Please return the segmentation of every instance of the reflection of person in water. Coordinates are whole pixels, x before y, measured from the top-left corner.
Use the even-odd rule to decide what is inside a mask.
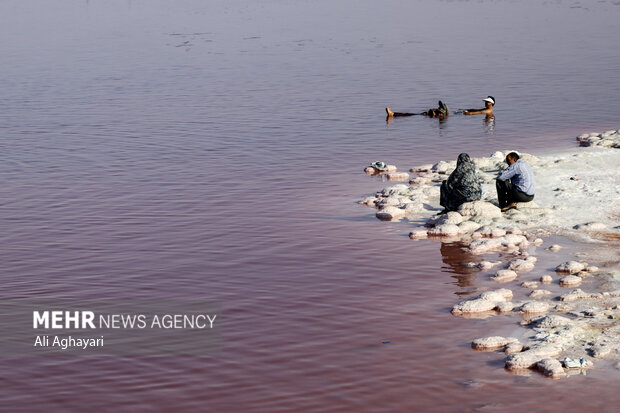
[[[446,272],[450,272],[456,275],[452,276],[457,279],[457,285],[460,287],[469,287],[475,284],[475,274],[478,270],[476,268],[468,267],[466,263],[479,261],[481,258],[470,253],[463,249],[464,245],[460,243],[450,243],[442,242],[440,248],[443,263],[448,265],[441,268]]]
[[[424,112],[419,113],[401,112],[394,112],[388,107],[385,108],[387,115],[388,120],[394,117],[402,117],[419,115],[424,116],[443,119],[449,115],[449,107],[440,100],[438,103],[438,108],[431,108]]]

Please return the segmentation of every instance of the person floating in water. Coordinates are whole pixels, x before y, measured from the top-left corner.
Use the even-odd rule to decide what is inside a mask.
[[[431,108],[424,112],[420,113],[396,112],[393,111],[388,107],[385,108],[387,115],[388,120],[394,117],[402,117],[419,115],[424,116],[443,119],[449,115],[449,107],[439,100],[438,104],[438,108]]]
[[[419,115],[442,119],[446,118],[449,114],[449,107],[440,100],[438,103],[438,108],[433,108],[421,113],[399,112],[394,112],[388,107],[385,108],[387,115],[387,119],[388,123],[393,117],[402,117]],[[495,99],[493,96],[489,96],[483,100],[485,103],[485,108],[477,109],[460,109],[454,112],[455,114],[474,115],[482,114],[486,115],[487,120],[493,119],[493,110],[495,103]]]
[[[486,98],[482,100],[485,102],[485,108],[481,109],[467,109],[463,111],[464,116],[465,115],[473,115],[484,114],[488,116],[493,114],[493,109],[495,102],[495,100],[493,96],[489,96]]]

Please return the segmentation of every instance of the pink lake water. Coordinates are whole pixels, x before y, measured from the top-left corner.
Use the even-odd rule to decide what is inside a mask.
[[[388,184],[362,173],[363,167],[378,159],[406,168],[456,157],[461,151],[477,157],[508,148],[533,153],[570,148],[577,134],[619,128],[620,54],[617,45],[620,11],[618,2],[387,1],[370,4],[352,1],[68,1],[46,2],[8,0],[1,3],[0,136],[2,185],[0,246],[1,300],[156,299],[211,299],[221,302],[222,350],[206,356],[74,356],[36,357],[4,355],[0,359],[0,411],[437,412],[616,411],[618,372],[604,364],[585,375],[554,382],[535,373],[520,377],[504,371],[502,354],[473,352],[468,346],[472,339],[487,335],[523,335],[518,318],[473,320],[454,317],[448,311],[462,296],[489,286],[487,275],[469,273],[462,264],[472,260],[456,245],[427,240],[412,242],[407,237],[411,224],[380,222],[356,201]],[[480,106],[488,94],[496,97],[495,121],[454,115],[447,120],[408,118],[385,123],[384,107],[416,111],[435,106],[440,98],[454,109]],[[540,268],[553,266],[553,259],[542,254]],[[563,239],[569,255],[581,248]]]

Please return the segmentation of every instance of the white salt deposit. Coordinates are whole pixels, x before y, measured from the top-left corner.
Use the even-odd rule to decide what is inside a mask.
[[[498,254],[500,262],[481,261],[468,263],[468,267],[486,271],[499,264],[504,264],[506,268],[496,272],[492,279],[501,282],[514,282],[518,274],[532,270],[536,262],[536,247],[544,243],[543,238],[554,234],[578,236],[583,239],[616,239],[620,231],[620,151],[611,148],[620,148],[620,131],[609,131],[602,133],[584,134],[577,139],[582,146],[593,146],[554,155],[537,157],[523,153],[520,157],[531,165],[535,176],[537,191],[534,202],[516,204],[517,208],[502,213],[497,206],[495,178],[500,170],[507,168],[504,159],[508,151],[497,151],[488,157],[473,159],[482,179],[483,194],[481,200],[462,204],[459,209],[440,216],[435,215],[441,208],[439,204],[440,184],[456,166],[455,159],[410,169],[414,175],[409,184],[393,185],[362,200],[361,204],[377,208],[377,218],[391,220],[403,218],[425,222],[426,228],[417,227],[409,234],[412,239],[440,236],[442,241],[460,240],[471,254]],[[618,273],[608,269],[618,261],[605,262],[602,270],[584,261],[575,260],[556,265],[560,287],[579,286],[587,276],[597,280],[585,284],[600,290],[591,292],[576,288],[557,297],[550,290],[538,289],[538,282],[531,277],[521,285],[532,290],[528,295],[529,301],[511,302],[513,291],[506,289],[484,292],[478,297],[453,305],[452,314],[477,318],[509,313],[517,308],[525,319],[521,324],[530,326],[534,331],[526,344],[497,336],[474,340],[473,348],[490,349],[505,347],[506,367],[510,369],[538,368],[543,374],[553,377],[565,377],[564,366],[581,368],[592,364],[590,357],[620,360],[620,277]],[[545,284],[553,283],[553,277],[547,274],[535,277]],[[571,319],[554,314],[537,316],[548,312],[567,313]],[[561,246],[554,244],[547,248],[551,253],[560,250]],[[563,363],[556,359],[561,353],[577,359],[565,358]]]

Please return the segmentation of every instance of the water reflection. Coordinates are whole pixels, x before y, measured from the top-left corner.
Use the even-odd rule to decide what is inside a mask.
[[[472,262],[476,263],[482,260],[477,256],[467,251],[462,243],[458,242],[442,242],[441,245],[440,250],[442,257],[442,262],[447,265],[442,266],[442,270],[456,274],[452,277],[457,280],[457,285],[460,287],[469,287],[473,286],[476,280],[475,274],[478,270],[475,268],[468,266],[467,264]]]
[[[494,134],[495,130],[495,116],[492,114],[487,114],[484,119],[483,121],[486,133],[489,134]]]

